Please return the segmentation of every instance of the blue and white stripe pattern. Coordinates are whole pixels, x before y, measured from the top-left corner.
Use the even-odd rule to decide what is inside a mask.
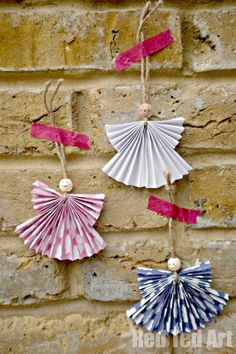
[[[140,292],[143,297],[143,299],[134,305],[131,309],[127,310],[127,316],[137,324],[142,326],[150,332],[157,331],[155,332],[176,335],[185,332],[196,330],[200,327],[205,327],[205,323],[210,321],[221,312],[228,299],[228,295],[223,292],[211,289],[210,284],[212,280],[212,275],[210,262],[200,263],[195,266],[183,270],[178,273],[178,280],[176,283],[172,271],[167,271],[142,268],[138,268],[138,281]]]

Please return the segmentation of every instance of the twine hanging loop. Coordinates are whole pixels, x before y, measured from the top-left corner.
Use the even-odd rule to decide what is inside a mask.
[[[142,104],[139,109],[139,113],[142,118],[146,121],[150,118],[151,114],[151,108],[150,104],[148,109],[146,105],[149,103],[149,85],[150,71],[149,58],[148,56],[146,57],[141,59],[141,74],[142,96]],[[163,2],[163,0],[157,0],[152,9],[152,5],[151,1],[148,1],[145,5],[141,13],[140,18],[139,24],[136,36],[137,42],[143,41],[144,39],[143,26],[144,24],[147,20],[157,9]],[[149,110],[149,114],[145,113]]]
[[[56,127],[55,117],[54,116],[53,103],[58,92],[60,87],[64,80],[63,79],[59,79],[53,92],[51,98],[48,98],[48,93],[49,89],[51,86],[51,81],[47,81],[44,93],[44,104],[49,118],[53,127]],[[58,156],[61,164],[63,177],[64,179],[68,179],[66,169],[66,160],[64,146],[55,142],[56,150]]]

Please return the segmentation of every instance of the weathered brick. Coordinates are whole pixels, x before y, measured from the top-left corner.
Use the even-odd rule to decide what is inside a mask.
[[[151,102],[154,114],[160,119],[164,119],[179,116],[183,116],[186,120],[185,125],[186,129],[180,142],[180,147],[195,149],[203,149],[236,150],[236,112],[235,108],[236,92],[236,85],[198,84],[192,85],[192,81],[187,80],[179,84],[157,85],[153,83],[151,91]],[[141,90],[140,86],[110,86],[76,92],[73,101],[73,119],[74,129],[88,132],[92,137],[92,144],[98,153],[106,153],[114,151],[106,136],[105,129],[105,124],[112,124],[128,122],[140,119],[137,113],[141,98]],[[191,90],[188,88],[191,84]]]
[[[1,11],[0,18],[0,67],[1,71],[28,70],[54,70],[68,68],[73,68],[85,70],[90,69],[113,70],[113,59],[117,52],[121,52],[136,43],[136,34],[140,12],[132,10],[95,12],[62,10],[58,9],[49,11]],[[180,33],[180,22],[178,14],[174,11],[157,11],[152,17],[148,23],[147,35],[152,35],[169,27],[172,31],[175,39],[175,43],[158,54],[153,61],[153,68],[172,69],[180,68],[182,61],[182,51]]]
[[[212,287],[218,290],[222,290],[230,295],[230,297],[235,297],[236,293],[235,288],[236,275],[234,270],[236,265],[234,256],[235,252],[236,244],[233,239],[227,241],[227,233],[225,237],[221,236],[221,240],[213,237],[209,237],[206,233],[204,238],[204,232],[199,230],[192,235],[193,232],[189,230],[188,232],[180,234],[176,238],[176,253],[183,263],[183,268],[194,265],[195,261],[199,260],[203,262],[210,261],[212,268],[212,274],[213,278]]]
[[[125,235],[120,233],[118,235],[113,233],[113,237],[105,235],[108,246],[96,259],[90,259],[83,263],[80,268],[79,264],[73,266],[77,268],[77,272],[74,272],[74,277],[77,278],[77,274],[82,274],[83,293],[85,297],[92,300],[107,301],[127,301],[140,299],[140,295],[137,284],[137,267],[140,265],[150,267],[166,268],[166,263],[158,264],[164,262],[169,255],[168,233],[148,233],[146,232],[142,234],[138,233],[129,233],[126,239]]]
[[[13,305],[37,303],[50,300],[56,300],[65,289],[66,288],[66,284],[64,276],[64,266],[58,262],[40,256],[20,257],[8,250],[8,252],[0,251],[0,276],[2,285],[0,288],[0,305],[6,305],[13,304]]]
[[[236,243],[233,241],[223,241],[221,242],[210,242],[199,247],[199,258],[204,260],[208,260],[211,262],[213,270],[213,281],[212,286],[227,293],[232,297],[236,297],[236,291],[235,287],[236,277],[235,271],[236,265],[235,257],[234,257],[236,249]]]
[[[152,103],[154,111],[159,119],[182,115],[186,120],[186,129],[180,144],[182,148],[236,150],[236,114],[235,110],[236,90],[235,85],[197,85],[189,92],[189,82],[179,85],[173,84],[166,86],[153,85],[152,90]],[[72,128],[76,131],[81,131],[92,136],[92,151],[84,153],[88,156],[98,152],[107,153],[113,151],[111,144],[107,141],[104,125],[138,119],[137,111],[140,100],[140,86],[110,87],[79,91],[74,94],[71,107],[69,95],[62,92],[55,103],[56,107],[64,103],[64,107],[54,114],[58,125],[68,129]],[[46,141],[30,137],[30,121],[35,118],[45,113],[42,93],[10,91],[0,93],[1,112],[0,119],[0,131],[1,135],[0,148],[0,153],[6,154],[43,155],[50,155],[55,154],[54,144]],[[68,153],[81,154],[80,148],[67,148]],[[71,120],[71,111],[73,111],[73,124]],[[51,124],[45,118],[41,121]]]
[[[119,260],[106,260],[106,262],[91,259],[93,260],[86,260],[88,261],[83,263],[82,267],[83,271],[83,282],[85,297],[91,300],[108,301],[121,301],[136,300],[140,297],[137,285],[136,274],[135,267],[128,267],[123,263]]]
[[[189,195],[196,207],[200,207],[203,211],[203,215],[198,218],[198,222],[194,227],[198,228],[211,227],[235,227],[236,223],[235,214],[235,199],[236,189],[235,185],[236,171],[235,166],[231,165],[227,165],[227,162],[220,167],[214,166],[205,167],[201,169],[194,169],[189,176],[190,181],[189,190]]]
[[[107,258],[112,259],[119,259],[123,261],[132,266],[141,264],[148,267],[153,267],[160,263],[164,263],[169,254],[169,239],[168,232],[163,230],[154,230],[156,231],[149,230],[147,231],[143,230],[143,231],[124,233],[123,232],[109,233],[104,234],[107,242],[109,246],[104,250],[102,259],[106,260]]]
[[[74,192],[83,193],[105,193],[107,201],[104,207],[100,218],[97,223],[97,227],[101,230],[106,231],[140,229],[166,226],[167,222],[164,218],[152,212],[148,211],[146,207],[149,190],[134,188],[119,184],[115,181],[109,178],[105,173],[101,171],[102,166],[101,162],[98,163],[93,160],[89,161],[86,159],[83,164],[79,158],[78,162],[74,157],[73,168],[69,170],[69,175],[74,182]],[[32,184],[37,178],[55,189],[62,177],[59,167],[59,161],[54,161],[40,162],[36,168],[36,161],[34,161],[34,165],[32,169],[27,167],[22,162],[22,168],[10,171],[8,166],[0,175],[0,183],[4,183],[4,189],[1,193],[1,229],[5,232],[12,232],[17,224],[21,223],[35,215],[31,201],[31,196]]]
[[[169,244],[167,232],[144,232],[130,232],[127,234],[119,232],[113,233],[106,233],[102,234],[108,245],[106,249],[99,253],[95,258],[89,259],[82,263],[74,262],[68,266],[70,277],[70,298],[77,298],[82,295],[89,299],[103,301],[128,301],[140,298],[139,292],[137,288],[136,269],[139,265],[150,267],[166,267],[165,261],[169,254]]]
[[[127,321],[124,321],[125,314],[103,314],[95,316],[78,314],[72,314],[63,318],[54,318],[27,316],[19,317],[1,318],[1,345],[0,343],[1,352],[11,352],[21,354],[31,353],[36,351],[36,353],[55,354],[66,353],[70,354],[85,353],[85,349],[92,345],[97,347],[97,353],[102,353],[102,349],[105,345],[109,346],[111,342],[118,341],[117,346],[121,344],[123,339],[118,333],[122,334],[128,331],[128,326]],[[116,328],[115,323],[120,325]],[[105,320],[106,325],[102,324]]]
[[[1,353],[31,354],[34,352],[40,354],[42,353],[47,354],[82,354],[91,353],[102,354],[114,352],[118,354],[125,354],[128,352],[131,354],[143,354],[144,347],[135,347],[133,343],[132,334],[132,329],[126,316],[125,311],[117,310],[110,311],[105,308],[100,313],[95,306],[92,312],[85,311],[81,306],[76,311],[70,314],[65,314],[61,315],[61,311],[52,317],[46,316],[34,316],[30,315],[18,316],[1,316],[0,323],[0,347]],[[162,348],[158,349],[158,353],[163,354],[168,354],[171,352],[167,342],[167,348]],[[156,353],[156,347],[145,349],[145,353],[150,354]],[[84,304],[84,308],[87,308],[87,304]]]
[[[43,101],[43,91],[39,92],[29,92],[10,90],[0,92],[0,133],[1,137],[0,142],[0,154],[8,154],[43,155],[50,155],[55,154],[54,144],[50,142],[39,139],[33,138],[30,135],[31,120],[37,118],[46,113]],[[64,105],[61,109],[54,113],[56,121],[58,126],[70,129],[71,125],[70,119],[66,107],[66,93],[59,93],[55,100],[55,108]],[[49,118],[42,118],[41,123],[50,124]]]
[[[226,9],[214,11],[210,10],[202,11],[198,11],[194,16],[194,24],[195,28],[194,41],[194,49],[192,52],[193,67],[194,71],[199,72],[210,71],[214,70],[235,69],[236,67],[236,47],[235,42],[231,39],[236,36],[236,29],[235,25],[236,17],[236,9]]]

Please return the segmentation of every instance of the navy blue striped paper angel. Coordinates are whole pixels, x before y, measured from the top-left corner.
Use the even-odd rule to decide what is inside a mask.
[[[176,335],[186,332],[190,332],[202,327],[221,312],[228,299],[228,295],[223,292],[214,290],[210,286],[212,279],[212,274],[210,262],[200,263],[190,268],[177,272],[181,266],[179,258],[170,258],[168,262],[169,271],[142,268],[138,268],[138,281],[140,292],[144,298],[127,311],[127,316],[137,324],[145,328],[150,332],[155,332]]]

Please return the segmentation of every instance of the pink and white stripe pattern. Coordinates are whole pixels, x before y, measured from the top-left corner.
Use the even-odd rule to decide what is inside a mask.
[[[99,216],[104,203],[105,194],[68,194],[65,196],[50,188],[45,184],[37,180],[33,183],[32,198],[34,209],[38,210],[38,215],[16,227],[16,231],[28,246],[39,254],[54,258],[61,260],[71,260],[82,259],[86,257],[90,257],[106,247],[105,242],[93,227]]]

